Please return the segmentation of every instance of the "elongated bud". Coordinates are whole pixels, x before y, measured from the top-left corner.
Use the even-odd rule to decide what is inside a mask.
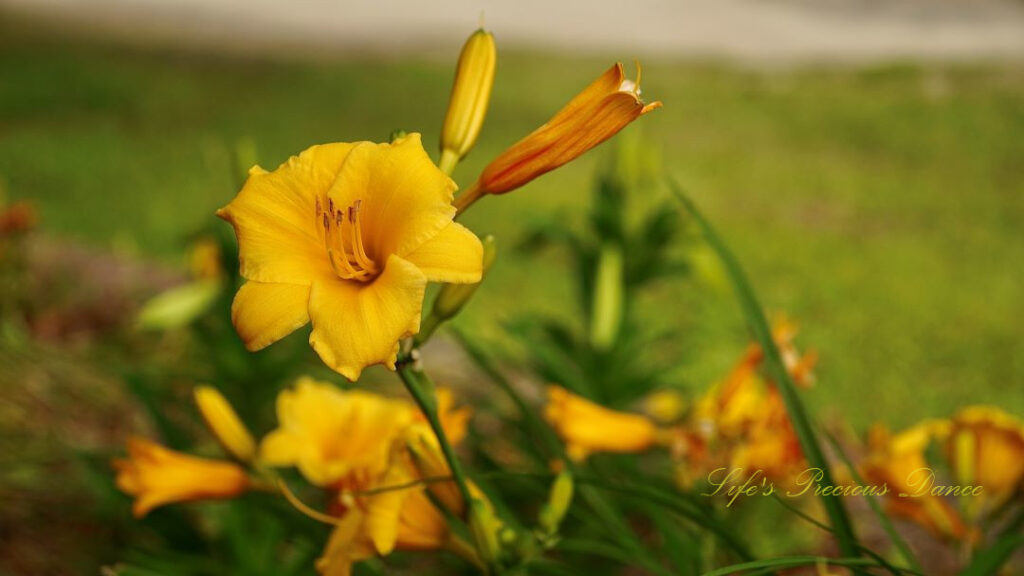
[[[598,350],[608,350],[615,341],[621,324],[623,300],[623,257],[620,247],[612,245],[607,245],[602,248],[599,257],[594,287],[590,336],[593,347]]]
[[[472,297],[481,283],[473,284],[444,284],[437,295],[430,313],[424,320],[416,337],[417,346],[427,340],[441,323],[455,316]],[[496,258],[497,252],[496,240],[491,234],[482,239],[483,249],[483,255],[482,282]]]
[[[464,46],[459,58],[448,108],[441,135],[441,155],[440,169],[447,174],[451,174],[455,166],[473,147],[483,124],[490,98],[496,66],[496,50],[493,35],[483,29],[479,29],[471,35]]]
[[[195,388],[194,393],[195,401],[208,427],[220,443],[228,452],[241,461],[248,462],[254,459],[256,452],[255,442],[251,434],[239,418],[229,403],[219,391],[209,386],[200,386]]]
[[[567,471],[563,471],[554,479],[549,496],[548,501],[540,510],[538,519],[541,532],[548,537],[555,535],[570,506],[573,497],[574,487],[572,475]]]
[[[485,501],[474,499],[470,506],[470,528],[477,551],[484,563],[489,566],[494,566],[500,557],[501,551],[501,544],[499,540],[499,534],[503,529],[503,524],[497,517],[493,509]]]
[[[583,90],[543,125],[504,151],[485,168],[476,182],[457,197],[454,203],[460,214],[485,194],[503,194],[518,188],[538,177],[569,162],[608,139],[642,115],[661,107],[661,102],[644,103],[640,98],[640,79],[639,66],[636,80],[626,80],[622,64],[616,64]]]

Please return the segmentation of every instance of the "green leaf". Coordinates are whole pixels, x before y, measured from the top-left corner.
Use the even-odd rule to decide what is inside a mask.
[[[873,560],[862,558],[832,558],[817,556],[792,556],[786,557],[756,561],[733,565],[707,572],[702,576],[735,576],[743,572],[748,576],[770,572],[779,569],[826,564],[827,565],[851,567],[867,567],[878,566]]]
[[[142,307],[137,318],[139,326],[146,329],[163,330],[186,326],[199,317],[214,304],[222,289],[222,283],[218,280],[206,280],[192,282],[171,288],[148,300]]]
[[[1024,533],[1010,533],[1002,536],[991,546],[978,552],[974,555],[970,564],[961,572],[959,576],[987,576],[998,573],[1000,568],[1008,561],[1015,551],[1024,546]]]
[[[709,244],[723,263],[748,325],[763,351],[770,376],[776,382],[804,454],[810,466],[821,470],[821,484],[827,486],[833,485],[831,473],[796,387],[785,367],[763,311],[749,282],[738,261],[712,226],[674,180],[668,178],[668,183],[674,194],[695,221]],[[859,555],[859,545],[843,503],[837,496],[822,496],[823,503],[843,555],[853,557]]]

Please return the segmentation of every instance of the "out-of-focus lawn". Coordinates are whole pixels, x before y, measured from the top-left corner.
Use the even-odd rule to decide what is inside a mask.
[[[1024,347],[1020,319],[1024,317],[1024,69],[1017,67],[892,66],[879,68],[753,71],[722,65],[645,61],[644,95],[663,100],[666,107],[638,122],[646,138],[662,146],[664,162],[725,233],[753,277],[767,308],[791,314],[804,327],[799,341],[820,351],[819,385],[807,395],[816,406],[860,425],[879,418],[897,427],[927,416],[940,416],[965,403],[991,402],[1024,412]],[[428,148],[436,142],[460,39],[450,40],[451,62],[407,57],[338,60],[313,64],[257,61],[109,47],[0,33],[0,174],[12,196],[36,201],[45,232],[177,261],[182,240],[234,194],[230,150],[242,138],[255,142],[260,162],[269,169],[312,143],[339,140],[384,140],[393,129],[421,130]],[[464,186],[499,149],[534,128],[613,60],[502,53],[493,102],[479,146],[455,174]],[[646,306],[652,322],[686,322],[693,328],[680,383],[698,390],[727,369],[746,341],[740,318],[729,296],[694,283],[665,284]],[[554,254],[539,260],[507,255],[462,322],[496,336],[500,320],[525,307],[556,312],[571,298],[570,272]],[[607,150],[601,150],[508,196],[482,201],[464,220],[478,232],[493,232],[510,246],[524,223],[556,210],[571,216],[585,202],[593,170]]]

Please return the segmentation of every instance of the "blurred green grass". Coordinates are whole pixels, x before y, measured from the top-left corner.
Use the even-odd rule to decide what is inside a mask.
[[[820,351],[819,385],[807,397],[825,419],[840,415],[858,426],[879,418],[897,427],[971,403],[993,403],[1024,413],[1024,341],[1021,328],[1024,258],[1024,71],[1019,65],[963,66],[939,65],[756,70],[723,64],[645,60],[644,93],[666,106],[628,129],[661,146],[664,162],[732,244],[747,268],[767,309],[787,312],[804,327],[798,343]],[[206,223],[234,195],[231,150],[243,138],[255,142],[260,163],[270,168],[315,142],[384,138],[395,128],[422,132],[429,150],[438,136],[460,39],[450,40],[451,61],[413,57],[356,57],[317,62],[221,57],[116,46],[30,34],[2,34],[0,40],[0,171],[11,196],[36,201],[46,233],[180,262],[183,238]],[[613,60],[528,53],[501,54],[491,110],[480,143],[454,176],[464,185],[502,148],[538,125]],[[747,340],[731,297],[693,282],[662,285],[643,307],[653,324],[683,323],[690,331],[679,385],[699,390],[727,370]],[[525,258],[507,254],[460,323],[495,337],[500,322],[524,308],[563,314],[572,297],[571,271],[559,257]],[[477,231],[494,233],[509,247],[529,221],[558,212],[570,223],[586,201],[592,174],[608,150],[601,149],[519,191],[481,202],[464,220]]]

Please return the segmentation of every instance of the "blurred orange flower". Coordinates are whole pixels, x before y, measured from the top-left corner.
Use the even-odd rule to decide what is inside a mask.
[[[963,499],[969,516],[975,518],[1000,506],[1017,491],[1024,479],[1024,423],[995,406],[969,406],[956,413],[950,423],[950,431],[945,443],[945,451],[958,484],[962,486],[981,486],[982,490],[977,496]]]
[[[136,517],[142,517],[154,508],[171,503],[199,500],[231,498],[244,492],[251,485],[244,469],[232,463],[198,458],[171,450],[143,438],[131,438],[128,442],[129,459],[114,460],[113,465],[117,472],[117,485],[120,490],[135,497],[133,512]]]
[[[635,453],[644,451],[653,446],[657,439],[657,427],[653,421],[642,415],[616,411],[601,406],[558,386],[548,386],[547,391],[547,403],[544,409],[544,417],[567,444],[568,455],[575,460],[581,460],[593,452]]]
[[[908,519],[924,527],[937,536],[958,539],[969,538],[969,532],[961,517],[945,498],[932,494],[925,484],[925,474],[931,469],[925,455],[926,450],[935,440],[947,436],[950,422],[942,420],[927,420],[893,436],[883,425],[875,425],[869,433],[868,452],[861,465],[863,475],[868,484],[885,485],[890,489],[887,499],[887,508],[892,515]]]
[[[457,199],[456,204],[460,211],[484,194],[502,194],[520,187],[541,175],[565,164],[608,139],[642,115],[662,106],[661,102],[643,103],[640,99],[640,74],[635,81],[626,79],[622,65],[618,62],[578,94],[546,123],[504,151],[485,168],[475,185]]]

